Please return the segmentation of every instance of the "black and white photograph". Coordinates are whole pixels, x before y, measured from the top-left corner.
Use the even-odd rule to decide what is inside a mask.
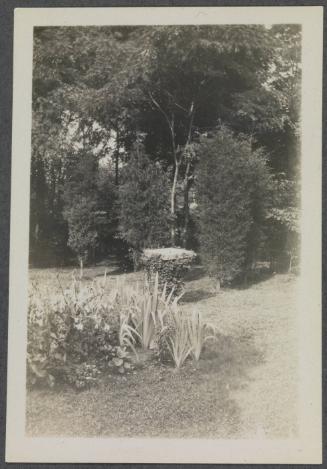
[[[73,22],[73,9],[37,9],[18,10],[14,83],[22,84],[14,98],[14,124],[22,152],[14,148],[13,174],[11,252],[11,306],[9,319],[8,410],[9,459],[49,462],[41,449],[55,440],[58,448],[48,452],[50,462],[131,462],[134,456],[128,442],[156,442],[158,461],[136,451],[135,462],[184,462],[181,456],[164,455],[166,444],[204,444],[197,462],[295,462],[319,462],[321,452],[319,384],[320,298],[319,281],[320,213],[310,209],[320,195],[321,123],[320,33],[322,13],[321,8],[270,8],[236,10],[233,22],[230,9],[218,8],[181,9],[172,22],[174,8],[88,9],[76,9],[84,20]],[[95,442],[119,441],[120,455],[111,457],[100,452],[86,460],[78,458],[77,442],[81,441],[83,459]],[[30,47],[24,56],[20,28],[26,15]],[[29,450],[14,444],[17,411],[23,412],[19,419],[20,434]],[[314,58],[307,58],[308,31],[316,31]],[[213,448],[217,440],[230,448],[221,454]],[[16,409],[14,387],[22,398]],[[239,457],[228,445],[239,443]],[[314,60],[311,70],[305,79],[305,68]],[[18,290],[13,286],[19,275],[22,280]],[[303,425],[307,426],[308,439],[303,437]],[[20,73],[28,61],[27,75]],[[60,456],[59,441],[65,451]],[[58,21],[60,10],[65,20]],[[25,205],[19,210],[18,199]]]

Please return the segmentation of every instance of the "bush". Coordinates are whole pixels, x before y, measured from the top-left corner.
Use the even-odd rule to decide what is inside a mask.
[[[70,384],[76,383],[76,387],[81,388],[95,382],[99,375],[93,371],[95,362],[99,372],[109,369],[123,373],[132,369],[130,356],[126,349],[127,345],[133,345],[133,339],[127,340],[122,331],[122,316],[120,298],[117,287],[108,294],[103,285],[94,284],[88,287],[79,282],[73,281],[72,287],[53,301],[41,301],[36,291],[31,295],[29,303],[28,322],[27,377],[28,383],[32,385],[42,382],[51,386],[56,382],[64,381]]]
[[[251,142],[243,136],[236,136],[226,129],[221,129],[211,138],[203,139],[198,147],[199,162],[197,184],[198,210],[198,220],[200,235],[200,253],[208,273],[222,283],[228,284],[239,277],[244,276],[254,263],[262,237],[262,230],[265,222],[266,210],[270,202],[271,178],[264,156],[260,150],[253,151]]]
[[[123,182],[119,189],[119,228],[122,238],[137,252],[146,247],[159,247],[165,245],[169,239],[170,216],[169,201],[169,181],[168,177],[164,172],[159,163],[153,162],[144,152],[142,145],[137,143],[128,163],[122,172]]]
[[[81,270],[81,276],[83,273],[83,264],[95,254],[95,250],[98,244],[98,223],[97,216],[99,204],[96,185],[98,169],[98,159],[92,151],[83,150],[79,150],[67,156],[67,173],[63,187],[63,199],[64,203],[63,212],[63,217],[67,221],[68,231],[68,246],[77,255]]]
[[[192,263],[196,256],[195,252],[177,248],[164,248],[160,249],[147,249],[143,251],[141,258],[141,263],[144,267],[146,271],[148,280],[150,284],[158,273],[160,281],[159,284],[161,288],[165,285],[169,292],[173,290],[174,295],[179,295],[183,289],[183,276]]]
[[[95,214],[97,205],[95,200],[86,195],[80,195],[78,199],[73,199],[70,206],[64,210],[64,216],[68,223],[69,234],[68,241],[68,245],[76,254],[80,264],[81,272],[81,277],[83,273],[83,263],[90,257],[90,253],[96,248],[98,235],[96,228],[96,218]]]
[[[267,248],[271,264],[271,270],[280,272],[293,270],[298,263],[300,240],[300,199],[300,189],[294,181],[287,179],[283,173],[274,179],[274,184],[273,199],[272,206],[267,214],[267,223],[266,230],[270,233],[267,237]]]

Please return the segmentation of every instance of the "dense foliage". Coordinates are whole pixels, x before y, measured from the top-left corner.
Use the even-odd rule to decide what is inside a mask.
[[[122,237],[135,251],[140,251],[144,248],[150,248],[161,247],[167,244],[169,240],[169,228],[170,224],[169,203],[169,180],[159,163],[154,162],[144,153],[144,149],[141,145],[136,144],[129,163],[124,169],[122,173],[122,182],[119,188],[119,229]]]
[[[202,170],[200,158],[208,144],[206,138],[223,127],[229,127],[242,147],[251,138],[253,152],[261,148],[267,156],[267,161],[275,180],[295,188],[291,200],[274,198],[269,214],[270,226],[266,225],[266,260],[283,264],[296,250],[297,234],[288,222],[295,215],[298,206],[299,148],[299,120],[301,69],[301,28],[296,25],[216,25],[218,26],[44,27],[34,29],[33,110],[31,187],[30,259],[33,264],[56,265],[81,259],[90,261],[102,259],[116,252],[122,259],[130,249],[136,250],[146,247],[173,246],[202,249],[197,226],[197,178]],[[258,250],[259,239],[251,220],[242,215],[240,219],[253,244],[252,251]],[[232,214],[244,205],[245,211],[255,183],[251,180],[247,191],[242,189],[238,198],[239,208],[229,207]],[[227,267],[236,275],[252,255],[247,254],[233,267]],[[213,177],[220,181],[221,168],[216,165]],[[220,213],[229,225],[229,213],[221,207]],[[240,239],[238,250],[246,242]]]
[[[197,183],[198,201],[199,199],[198,212],[201,253],[202,259],[210,274],[215,277],[221,282],[227,284],[237,278],[240,274],[249,270],[256,259],[256,252],[261,242],[266,215],[271,199],[270,187],[272,183],[265,159],[261,151],[253,151],[250,140],[243,136],[235,137],[229,130],[223,129],[199,144],[199,162]]]

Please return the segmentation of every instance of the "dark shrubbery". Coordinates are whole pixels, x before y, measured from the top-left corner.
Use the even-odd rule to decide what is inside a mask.
[[[274,179],[273,203],[271,208],[268,212],[267,219],[267,231],[269,231],[267,246],[268,256],[271,262],[270,269],[276,272],[295,271],[298,269],[300,237],[300,191],[297,183],[286,178],[284,173]]]
[[[145,153],[141,144],[137,143],[131,156],[129,164],[125,167],[122,173],[123,182],[119,189],[119,227],[122,238],[132,247],[136,254],[146,247],[160,247],[166,245],[169,239],[169,226],[170,221],[169,204],[169,179],[163,170],[159,163],[152,162]],[[135,264],[137,265],[137,257],[134,258]]]
[[[227,284],[245,274],[251,267],[255,260],[256,250],[260,244],[267,208],[270,202],[271,178],[264,156],[260,150],[253,151],[250,140],[245,137],[235,136],[228,129],[221,129],[211,138],[203,139],[198,147],[199,164],[197,184],[198,202],[198,217],[200,236],[200,249],[203,262],[211,276],[216,277],[218,281]]]

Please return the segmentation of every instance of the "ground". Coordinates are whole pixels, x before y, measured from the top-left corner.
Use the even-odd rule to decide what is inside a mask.
[[[215,324],[219,331],[218,340],[208,345],[202,358],[196,367],[191,360],[178,373],[170,366],[163,366],[151,361],[145,366],[127,377],[108,375],[99,387],[80,392],[69,389],[46,389],[30,390],[27,395],[27,435],[32,436],[135,436],[239,438],[263,437],[270,438],[287,438],[296,436],[297,372],[298,349],[297,340],[296,276],[290,275],[277,275],[244,289],[228,289],[214,292],[208,278],[198,269],[189,275],[186,285],[186,293],[181,307],[188,310],[195,308],[201,309],[207,320]],[[31,281],[38,280],[38,288],[52,289],[60,283],[63,289],[71,277],[72,270],[31,270]],[[85,270],[86,282],[103,274],[104,266]],[[127,274],[127,281],[132,282],[142,278],[142,273]],[[109,281],[113,281],[120,273],[111,270]]]

